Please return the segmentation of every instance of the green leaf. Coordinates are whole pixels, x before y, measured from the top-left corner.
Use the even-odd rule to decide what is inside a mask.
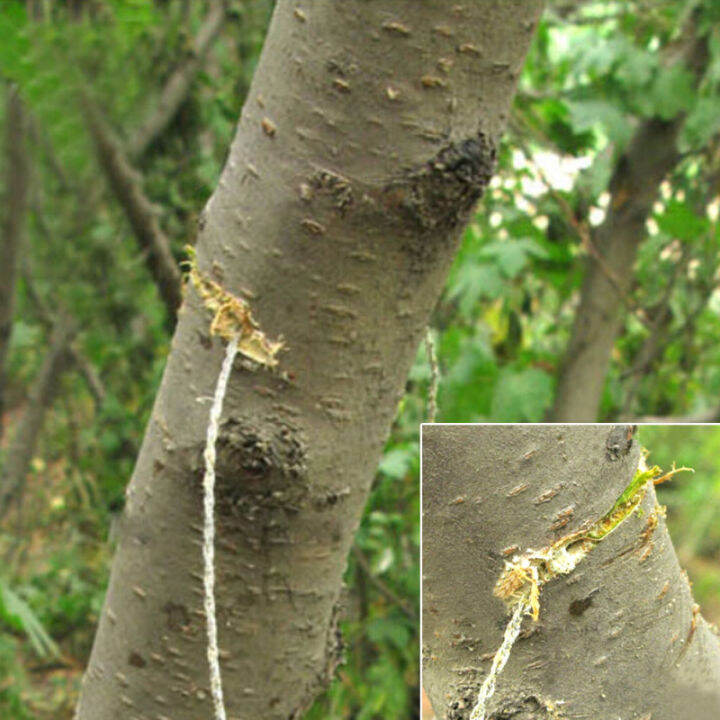
[[[55,656],[59,655],[58,647],[46,631],[33,611],[22,598],[11,589],[4,580],[0,579],[0,619],[11,627],[26,634],[34,650],[40,657]]]
[[[395,553],[392,547],[386,545],[385,547],[381,548],[379,553],[372,559],[371,568],[374,575],[380,575],[388,571],[393,565],[395,561]]]
[[[623,38],[612,43],[613,48],[617,48],[619,62],[615,74],[617,79],[630,88],[640,88],[645,86],[649,83],[658,64],[657,54],[650,53],[645,49],[631,43],[629,39]]]
[[[413,451],[407,447],[396,448],[396,447],[385,454],[379,465],[379,471],[390,477],[397,479],[402,479],[407,473],[413,461]]]
[[[608,146],[596,155],[591,166],[580,173],[577,183],[577,189],[586,198],[591,201],[597,199],[607,188],[614,169],[615,159],[615,153],[612,152],[612,147]]]
[[[453,419],[461,418],[466,421],[473,421],[489,414],[493,388],[497,372],[497,365],[489,339],[487,327],[482,326],[477,329],[477,334],[470,335],[457,328],[452,328],[443,335],[438,355],[444,359],[447,369],[441,385],[439,400],[439,407],[443,416]]]
[[[370,622],[366,627],[366,631],[368,639],[377,644],[384,643],[389,643],[401,650],[406,648],[411,636],[408,628],[395,617],[391,618],[378,618]]]
[[[495,420],[514,422],[536,422],[542,420],[545,412],[552,400],[553,382],[551,377],[544,371],[533,368],[528,368],[518,371],[511,368],[503,368],[498,375],[492,401],[492,415]]]
[[[651,89],[649,96],[652,101],[652,114],[669,121],[683,111],[691,107],[695,99],[694,80],[692,74],[681,65],[674,65],[659,73]]]
[[[524,238],[492,242],[485,246],[480,253],[482,257],[495,260],[501,272],[509,279],[516,277],[526,266],[532,257],[547,258],[547,253],[538,243],[531,239]]]
[[[668,203],[664,212],[656,218],[659,227],[666,235],[683,240],[693,240],[705,233],[709,227],[709,219],[705,216],[698,216],[687,203],[673,200]]]
[[[480,264],[470,261],[458,267],[449,294],[450,299],[459,298],[459,306],[461,314],[466,317],[472,316],[477,305],[481,298],[492,299],[499,297],[502,292],[505,282],[497,267],[490,264]]]
[[[609,140],[623,146],[627,143],[632,134],[633,130],[625,115],[616,105],[601,99],[583,100],[568,101],[568,107],[570,114],[570,121],[575,131],[580,132],[592,129],[601,129]]]
[[[694,149],[698,149],[704,147],[720,129],[720,97],[716,96],[700,98],[688,116],[683,129],[681,140],[682,145],[686,145]]]

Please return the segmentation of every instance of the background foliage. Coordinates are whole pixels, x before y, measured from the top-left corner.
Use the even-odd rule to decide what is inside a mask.
[[[648,462],[669,470],[674,462],[679,467],[684,465],[694,469],[694,475],[680,474],[676,481],[657,487],[658,500],[668,508],[668,525],[682,566],[687,570],[693,586],[693,592],[705,618],[720,625],[720,501],[720,462],[717,451],[720,441],[720,426],[678,426],[670,427],[654,425],[639,427],[638,439],[650,452]]]
[[[71,315],[80,327],[74,347],[101,380],[104,396],[99,402],[77,364],[57,378],[58,392],[47,416],[19,503],[5,519],[0,538],[0,716],[19,720],[70,719],[102,603],[112,552],[112,523],[120,508],[169,347],[169,322],[130,228],[95,159],[77,90],[89,90],[121,139],[127,139],[157,103],[162,84],[186,58],[209,5],[187,0],[5,0],[0,6],[0,80],[18,85],[27,115],[31,184],[28,240],[23,247],[9,362],[1,453],[6,452],[46,352],[54,318]],[[582,228],[601,224],[607,208],[609,176],[639,121],[687,114],[681,140],[683,160],[662,185],[640,249],[624,324],[614,348],[600,417],[689,415],[717,410],[720,375],[718,267],[717,133],[720,128],[720,45],[716,32],[710,41],[711,61],[705,82],[695,90],[685,70],[668,61],[691,9],[702,6],[702,29],[720,19],[716,4],[671,0],[552,3],[539,29],[521,80],[496,178],[468,230],[431,324],[440,362],[440,420],[539,421],[552,404],[557,373],[573,320],[588,250],[580,238]],[[333,686],[310,713],[311,718],[412,718],[418,713],[417,607],[419,591],[418,423],[425,418],[430,369],[421,346],[381,464],[347,572],[346,662]],[[172,123],[136,163],[144,190],[153,203],[177,259],[194,238],[197,219],[218,178],[260,50],[273,3],[268,0],[232,0],[222,31]],[[664,490],[672,527],[707,614],[718,613],[720,472],[713,450],[720,438],[714,430],[679,443],[669,430],[642,430],[656,463],[685,462],[707,469]],[[649,364],[639,366],[636,360],[654,337],[660,345]],[[648,322],[663,314],[662,327]]]

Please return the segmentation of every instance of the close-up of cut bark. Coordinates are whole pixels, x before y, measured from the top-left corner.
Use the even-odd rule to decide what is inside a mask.
[[[423,683],[437,717],[450,719],[565,718],[616,717],[666,719],[684,717],[690,705],[694,719],[712,720],[720,708],[720,633],[704,619],[694,599],[687,575],[680,567],[653,484],[693,482],[679,478],[681,466],[663,469],[652,466],[652,447],[646,460],[634,425],[424,425],[422,441],[423,539]],[[520,618],[518,632],[506,643],[511,616]],[[699,446],[685,447],[684,457],[702,458]],[[714,427],[695,427],[695,442]],[[504,666],[495,659],[504,644]],[[666,437],[683,429],[668,426]],[[492,674],[494,693],[487,689]]]

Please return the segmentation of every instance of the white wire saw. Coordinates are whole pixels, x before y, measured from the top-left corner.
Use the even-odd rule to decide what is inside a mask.
[[[203,552],[204,570],[203,574],[204,592],[204,609],[206,618],[207,640],[207,653],[209,668],[211,692],[215,716],[215,720],[226,720],[218,648],[216,610],[214,590],[215,586],[214,553],[215,529],[214,517],[215,501],[215,475],[216,447],[223,404],[234,360],[238,351],[238,337],[234,336],[228,343],[221,370],[217,382],[209,417],[204,454],[205,470],[203,479],[204,507],[203,540]]]
[[[470,715],[469,720],[486,720],[487,704],[495,691],[496,681],[508,660],[513,646],[518,638],[521,628],[523,615],[531,611],[528,600],[522,599],[517,603],[512,616],[506,627],[502,643],[495,654],[491,668],[480,689],[477,701]]]

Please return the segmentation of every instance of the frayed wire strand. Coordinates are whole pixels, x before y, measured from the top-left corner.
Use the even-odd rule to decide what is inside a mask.
[[[223,404],[234,360],[238,351],[238,337],[234,336],[228,343],[221,370],[217,382],[208,424],[204,454],[205,471],[203,479],[204,507],[203,539],[204,583],[204,610],[206,618],[207,640],[207,653],[209,668],[211,693],[216,720],[226,720],[218,647],[215,596],[214,546],[215,536],[214,510],[215,506],[215,475],[216,447]]]
[[[437,415],[438,407],[437,401],[440,373],[435,343],[431,328],[428,326],[426,329],[425,342],[427,357],[430,368],[430,382],[428,392],[428,406],[427,410],[428,418],[428,422],[435,423]]]
[[[496,652],[489,672],[480,689],[477,701],[470,715],[469,720],[486,720],[487,705],[495,691],[497,678],[503,670],[509,658],[512,649],[520,633],[523,616],[531,611],[529,601],[525,597],[517,602],[510,620],[505,630],[502,643]]]

